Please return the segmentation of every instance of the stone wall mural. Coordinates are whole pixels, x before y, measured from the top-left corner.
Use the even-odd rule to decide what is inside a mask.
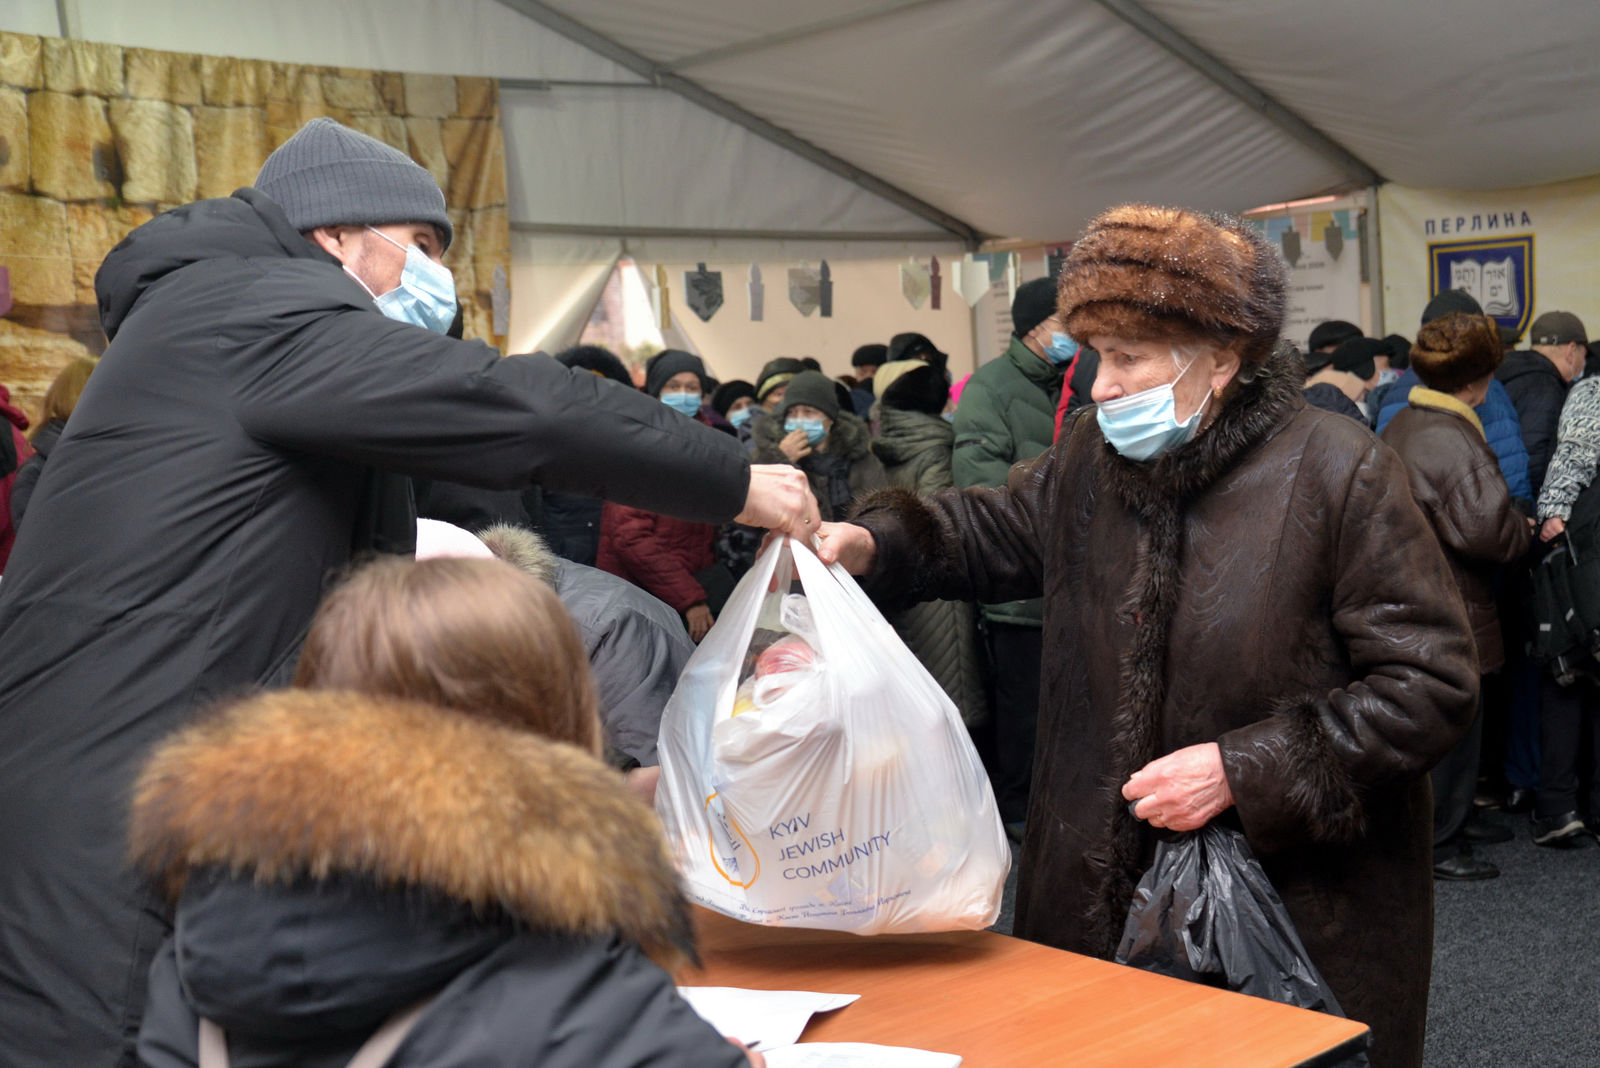
[[[23,409],[34,413],[56,371],[76,356],[105,350],[92,283],[102,258],[125,235],[161,211],[201,198],[224,197],[252,181],[265,157],[312,117],[328,116],[405,151],[431,172],[443,187],[457,238],[445,258],[455,277],[468,335],[502,346],[509,307],[509,238],[504,157],[497,84],[493,79],[379,72],[184,54],[0,32],[0,292],[0,379]],[[495,331],[495,299],[501,308],[500,331]]]

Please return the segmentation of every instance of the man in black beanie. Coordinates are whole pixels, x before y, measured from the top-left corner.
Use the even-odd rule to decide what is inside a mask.
[[[1062,393],[1064,371],[1079,350],[1056,315],[1056,280],[1045,277],[1019,285],[1012,305],[1013,335],[1005,352],[978,369],[967,382],[955,413],[952,471],[956,487],[1003,486],[1013,464],[1041,455],[1054,441],[1056,409]],[[978,738],[994,785],[997,803],[1010,836],[1020,841],[1030,788],[1042,653],[1042,600],[981,605],[994,667],[993,736]]]
[[[1311,357],[1323,353],[1330,353],[1342,343],[1352,338],[1358,338],[1362,336],[1361,328],[1352,323],[1341,320],[1329,320],[1318,324],[1311,332],[1308,338],[1308,352]]]
[[[106,256],[94,283],[108,347],[41,479],[0,590],[0,943],[0,1056],[10,1068],[131,1065],[151,957],[170,932],[171,903],[127,869],[125,816],[135,775],[151,746],[226,694],[286,683],[328,578],[371,549],[410,552],[416,525],[407,475],[510,490],[538,482],[708,523],[734,518],[806,535],[818,522],[805,479],[788,468],[753,469],[734,438],[672,413],[660,402],[541,356],[502,356],[486,345],[444,336],[456,312],[454,282],[440,258],[455,237],[443,194],[429,172],[392,147],[327,119],[312,120],[269,156],[252,187],[167,211],[133,232]]]
[[[947,369],[948,355],[942,351],[925,335],[918,333],[902,333],[894,336],[886,349],[886,362],[892,363],[910,359],[920,359],[942,369]]]
[[[887,360],[888,345],[869,343],[857,347],[852,355],[852,376],[856,381],[851,391],[851,400],[856,414],[863,419],[868,418],[875,400],[873,380],[878,370]]]

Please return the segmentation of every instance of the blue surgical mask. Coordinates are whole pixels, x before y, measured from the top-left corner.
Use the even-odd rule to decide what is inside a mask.
[[[826,431],[821,419],[808,419],[788,418],[785,423],[785,433],[791,433],[797,430],[803,430],[807,436],[808,443],[813,446],[817,445],[825,438]]]
[[[1173,382],[1099,404],[1097,410],[1097,419],[1105,437],[1120,454],[1131,460],[1142,462],[1153,460],[1171,449],[1192,440],[1199,427],[1202,415],[1210,397],[1186,420],[1180,423],[1176,420],[1174,386],[1193,365],[1192,361]]]
[[[1078,354],[1081,347],[1078,342],[1068,335],[1057,332],[1052,332],[1050,345],[1046,347],[1045,354],[1052,363],[1059,365],[1070,363]]]
[[[953,410],[942,413],[941,417],[945,422],[953,423],[955,415]]]
[[[665,404],[683,414],[691,417],[699,413],[701,405],[701,394],[676,392],[674,393],[661,393],[660,400]]]
[[[457,303],[452,272],[444,266],[431,260],[414,243],[404,246],[406,257],[399,285],[394,289],[374,298],[374,303],[383,315],[397,321],[410,323],[440,334],[447,332],[457,312]],[[385,233],[369,227],[376,234],[397,247],[402,247]]]
[[[728,418],[731,424],[737,429],[741,429],[749,423],[753,416],[754,412],[753,407],[747,407],[732,413]]]

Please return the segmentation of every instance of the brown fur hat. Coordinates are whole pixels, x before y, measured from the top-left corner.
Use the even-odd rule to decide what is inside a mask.
[[[1421,327],[1411,354],[1411,365],[1424,386],[1441,392],[1454,393],[1493,374],[1503,360],[1504,352],[1497,322],[1483,315],[1464,312],[1454,312],[1426,323]]]
[[[1070,335],[1086,345],[1092,335],[1106,335],[1138,340],[1177,338],[1190,342],[1239,343],[1240,358],[1256,364],[1266,360],[1279,336],[1285,313],[1286,268],[1282,259],[1259,232],[1234,217],[1173,208],[1131,204],[1110,209],[1093,220],[1065,259],[1058,280],[1058,311]]]
[[[170,738],[155,751],[136,784],[131,823],[132,860],[176,901],[192,869],[218,866],[275,885],[345,874],[368,878],[383,886],[427,889],[484,910],[500,909],[535,929],[631,940],[669,969],[694,954],[688,910],[657,819],[651,810],[626,791],[622,777],[576,747],[451,711],[389,698],[331,691],[288,690],[239,702]]]

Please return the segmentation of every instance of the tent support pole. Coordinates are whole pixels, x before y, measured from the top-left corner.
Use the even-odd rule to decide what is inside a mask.
[[[600,33],[538,0],[498,0],[502,5],[628,69],[643,78],[686,99],[940,227],[975,249],[984,237],[975,227],[755,114]]]
[[[1333,163],[1348,176],[1352,184],[1369,187],[1381,184],[1383,179],[1374,169],[1346,148],[1253,84],[1177,30],[1148,11],[1134,0],[1096,0],[1100,5],[1132,26],[1152,41],[1186,62],[1224,89],[1254,109],[1285,132]]]
[[[571,236],[644,240],[651,239],[691,239],[713,241],[761,240],[766,241],[903,243],[929,243],[960,244],[961,237],[947,232],[846,231],[820,231],[674,227],[637,227],[512,221],[509,226],[513,232],[549,236]]]

